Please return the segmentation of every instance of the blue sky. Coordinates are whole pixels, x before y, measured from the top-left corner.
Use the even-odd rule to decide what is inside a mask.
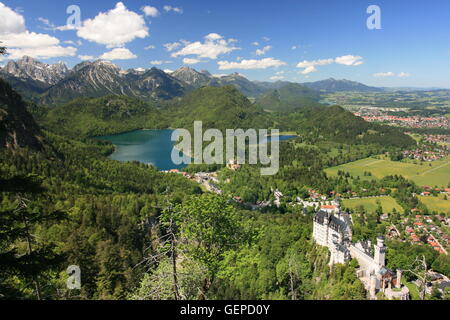
[[[71,67],[85,59],[105,58],[125,69],[157,67],[166,70],[174,70],[184,65],[199,69],[206,69],[215,74],[241,73],[251,79],[264,81],[283,80],[303,82],[320,80],[331,77],[344,78],[378,86],[450,87],[450,0],[401,0],[389,1],[371,0],[310,1],[300,0],[254,1],[244,0],[208,1],[198,0],[110,1],[36,0],[12,1],[0,0],[0,40],[9,46],[12,59],[27,54],[49,63],[63,60]],[[381,10],[381,30],[369,30],[365,24],[369,15],[366,11],[369,5],[378,5]],[[81,26],[66,28],[67,6],[77,4],[81,11]]]

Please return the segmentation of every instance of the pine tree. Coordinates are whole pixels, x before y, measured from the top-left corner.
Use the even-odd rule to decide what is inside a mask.
[[[40,282],[40,278],[45,272],[57,267],[62,260],[62,256],[55,254],[52,245],[41,245],[33,234],[34,229],[38,224],[60,221],[66,216],[60,212],[44,212],[34,207],[32,199],[45,191],[41,185],[41,181],[35,176],[28,176],[17,176],[7,179],[0,179],[0,191],[11,197],[14,201],[12,208],[0,209],[0,299],[23,298],[22,290],[13,284],[13,278],[19,279],[25,283],[32,283],[35,296],[39,300],[43,298]]]

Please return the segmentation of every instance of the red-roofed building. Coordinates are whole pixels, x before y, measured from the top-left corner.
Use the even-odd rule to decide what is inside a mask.
[[[333,205],[322,205],[321,207],[321,211],[322,210],[329,213],[337,213],[339,212],[339,208],[337,206]]]

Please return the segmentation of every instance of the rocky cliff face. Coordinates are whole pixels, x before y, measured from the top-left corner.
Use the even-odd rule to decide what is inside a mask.
[[[42,82],[51,85],[53,85],[64,79],[69,72],[69,70],[66,65],[62,62],[57,63],[52,65],[43,63],[36,60],[27,56],[25,56],[19,60],[15,61],[9,61],[7,65],[0,72],[22,79],[27,80],[29,79]]]
[[[145,72],[125,71],[121,70],[118,66],[106,61],[99,60],[94,62],[84,62],[74,67],[74,68],[66,78],[50,88],[43,96],[42,101],[47,104],[53,104],[66,102],[79,97],[99,97],[112,94],[129,96],[144,99],[168,99],[185,94],[185,84],[165,73],[161,70],[153,68]]]
[[[195,88],[199,88],[203,86],[218,86],[219,82],[209,72],[205,71],[199,72],[191,68],[187,67],[183,67],[171,73],[171,76],[192,86]]]
[[[27,148],[38,150],[42,148],[42,139],[39,128],[30,113],[26,110],[26,106],[20,95],[12,89],[10,85],[1,79],[0,80],[0,148],[7,148],[16,149],[20,147],[29,147]]]

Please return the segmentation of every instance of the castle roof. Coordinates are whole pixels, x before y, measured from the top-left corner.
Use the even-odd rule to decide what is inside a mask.
[[[324,225],[325,221],[325,219],[328,219],[328,224],[330,228],[344,235],[348,235],[351,222],[349,215],[346,213],[339,214],[339,216],[331,214],[323,210],[319,210],[314,216],[314,221],[322,225]]]
[[[331,215],[329,225],[333,230],[344,233],[347,229],[348,225],[346,223],[335,216],[333,215]]]
[[[320,210],[314,215],[314,221],[322,225],[324,224],[324,222],[325,218],[329,218],[329,214],[327,212]]]
[[[336,250],[344,253],[348,253],[349,255],[349,251],[348,249],[345,245],[335,242],[334,243]]]

